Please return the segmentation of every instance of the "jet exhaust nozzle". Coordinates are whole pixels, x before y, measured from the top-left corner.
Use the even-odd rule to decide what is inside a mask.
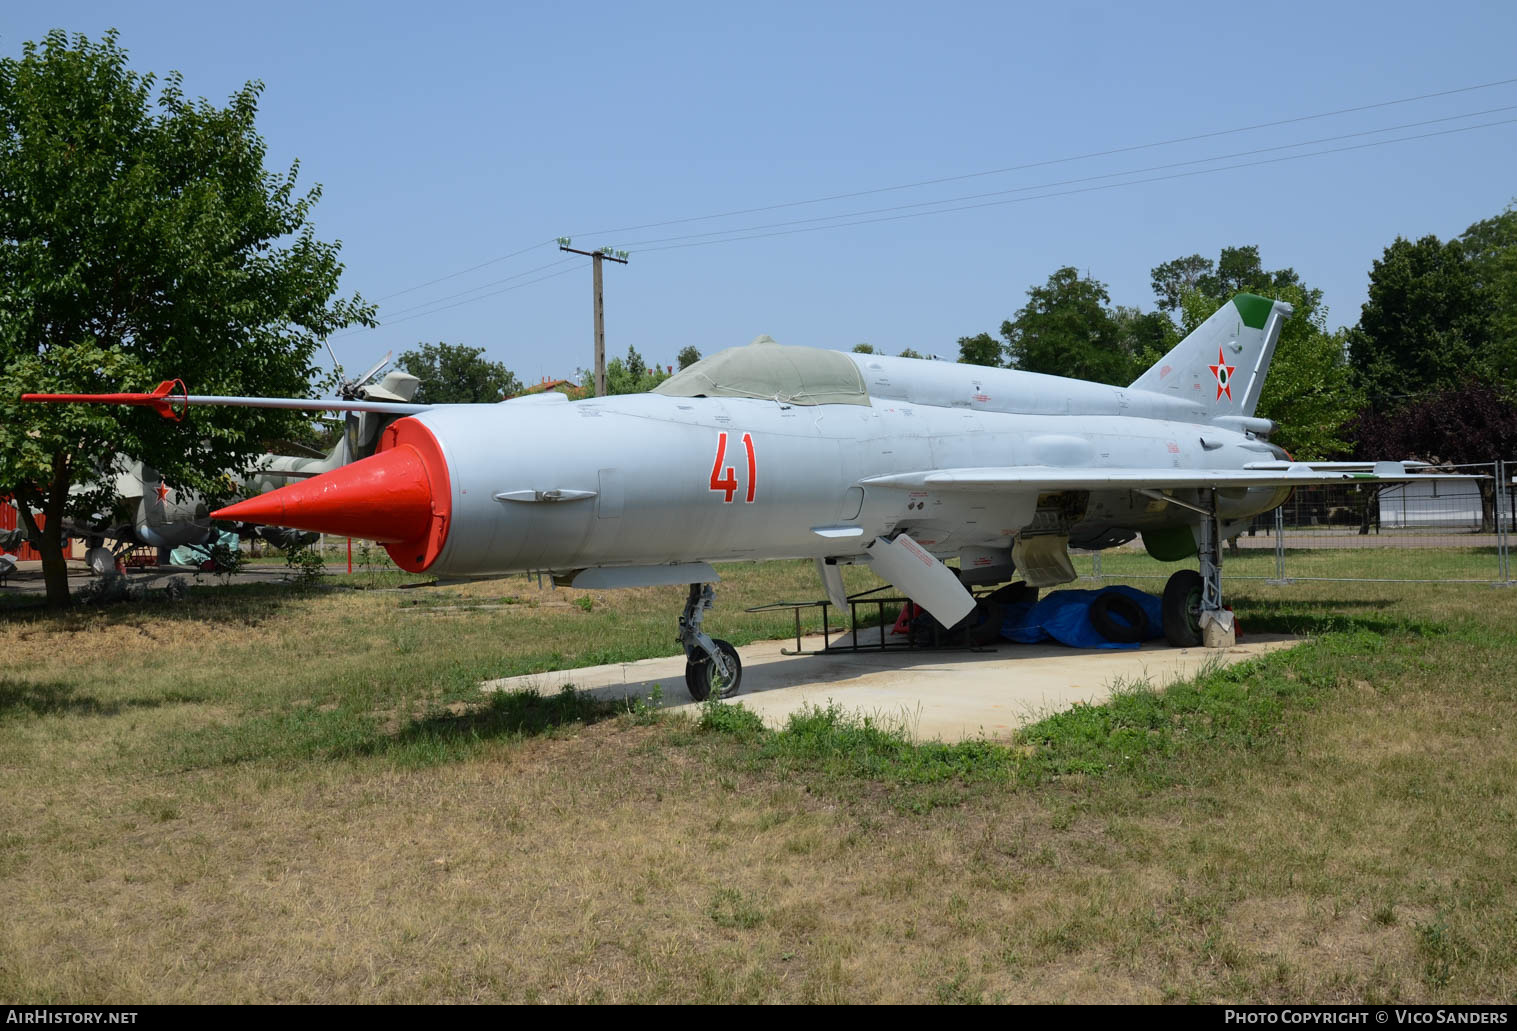
[[[423,572],[439,555],[446,537],[450,512],[451,489],[446,461],[431,431],[410,417],[388,426],[375,455],[215,511],[210,517],[372,540],[383,545],[399,566],[413,572]]]

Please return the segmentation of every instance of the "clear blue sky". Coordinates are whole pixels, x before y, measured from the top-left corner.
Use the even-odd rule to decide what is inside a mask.
[[[0,50],[10,55],[54,26],[96,37],[114,25],[137,71],[183,71],[186,92],[221,101],[248,78],[266,82],[259,121],[275,168],[300,158],[301,182],[325,187],[314,217],[322,238],[342,240],[346,288],[373,300],[565,234],[587,250],[607,244],[632,250],[631,265],[606,268],[607,349],[668,363],[690,343],[706,353],[767,333],[788,344],[955,353],[957,336],[996,329],[1055,268],[1072,263],[1108,284],[1115,302],[1152,308],[1149,268],[1172,257],[1256,242],[1268,267],[1291,266],[1326,293],[1332,326],[1356,322],[1371,262],[1396,235],[1451,237],[1517,196],[1517,124],[1210,174],[915,218],[706,246],[656,250],[647,240],[1028,187],[1517,105],[1517,84],[1178,145],[662,229],[616,232],[605,230],[974,173],[1516,78],[1517,3],[1279,3],[1266,6],[966,3],[710,4],[84,3],[8,4],[0,16]],[[482,346],[528,381],[591,364],[589,259],[566,275],[404,322],[416,305],[547,265],[560,257],[552,244],[381,303],[388,326],[334,341],[349,370],[428,339]],[[1516,109],[1308,148],[1334,147],[1517,117]],[[569,268],[567,264],[491,287],[495,290]]]

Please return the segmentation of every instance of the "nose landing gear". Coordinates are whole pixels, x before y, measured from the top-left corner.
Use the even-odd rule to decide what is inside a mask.
[[[715,591],[711,584],[691,583],[683,612],[679,618],[679,640],[687,655],[686,684],[692,698],[697,701],[704,701],[711,697],[720,698],[730,697],[739,690],[742,674],[741,661],[734,647],[728,641],[710,638],[701,627],[705,612],[714,603]]]

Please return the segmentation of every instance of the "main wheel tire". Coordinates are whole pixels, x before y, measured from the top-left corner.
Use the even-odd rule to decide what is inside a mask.
[[[1200,622],[1200,612],[1203,593],[1203,581],[1199,573],[1192,570],[1183,570],[1171,575],[1164,590],[1161,604],[1165,637],[1171,645],[1179,647],[1194,647],[1202,644],[1202,632]]]
[[[1109,642],[1121,644],[1138,643],[1148,638],[1150,629],[1147,615],[1137,602],[1115,591],[1109,591],[1099,595],[1089,610],[1089,619],[1099,634]]]
[[[978,621],[970,633],[970,642],[975,646],[983,646],[994,643],[1000,639],[1005,616],[1005,606],[981,598],[977,603],[975,617]]]
[[[724,682],[710,657],[703,652],[697,658],[687,661],[686,674],[687,689],[694,700],[704,701],[713,696],[718,699],[729,697],[739,691],[742,674],[742,665],[735,648],[727,641],[715,638],[713,642],[726,658],[734,672],[730,680]]]
[[[98,545],[87,549],[85,556],[85,561],[90,570],[98,576],[102,576],[115,569],[115,557],[109,549]]]

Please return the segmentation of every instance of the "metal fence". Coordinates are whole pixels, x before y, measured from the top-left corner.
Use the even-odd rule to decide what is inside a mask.
[[[1439,468],[1440,478],[1390,485],[1348,483],[1296,488],[1284,506],[1262,516],[1226,544],[1224,574],[1231,579],[1260,579],[1282,583],[1300,580],[1395,582],[1455,582],[1512,584],[1511,535],[1517,524],[1517,459]],[[1124,549],[1090,556],[1092,576],[1103,579],[1169,575],[1128,562],[1130,550],[1143,551],[1140,540]]]

